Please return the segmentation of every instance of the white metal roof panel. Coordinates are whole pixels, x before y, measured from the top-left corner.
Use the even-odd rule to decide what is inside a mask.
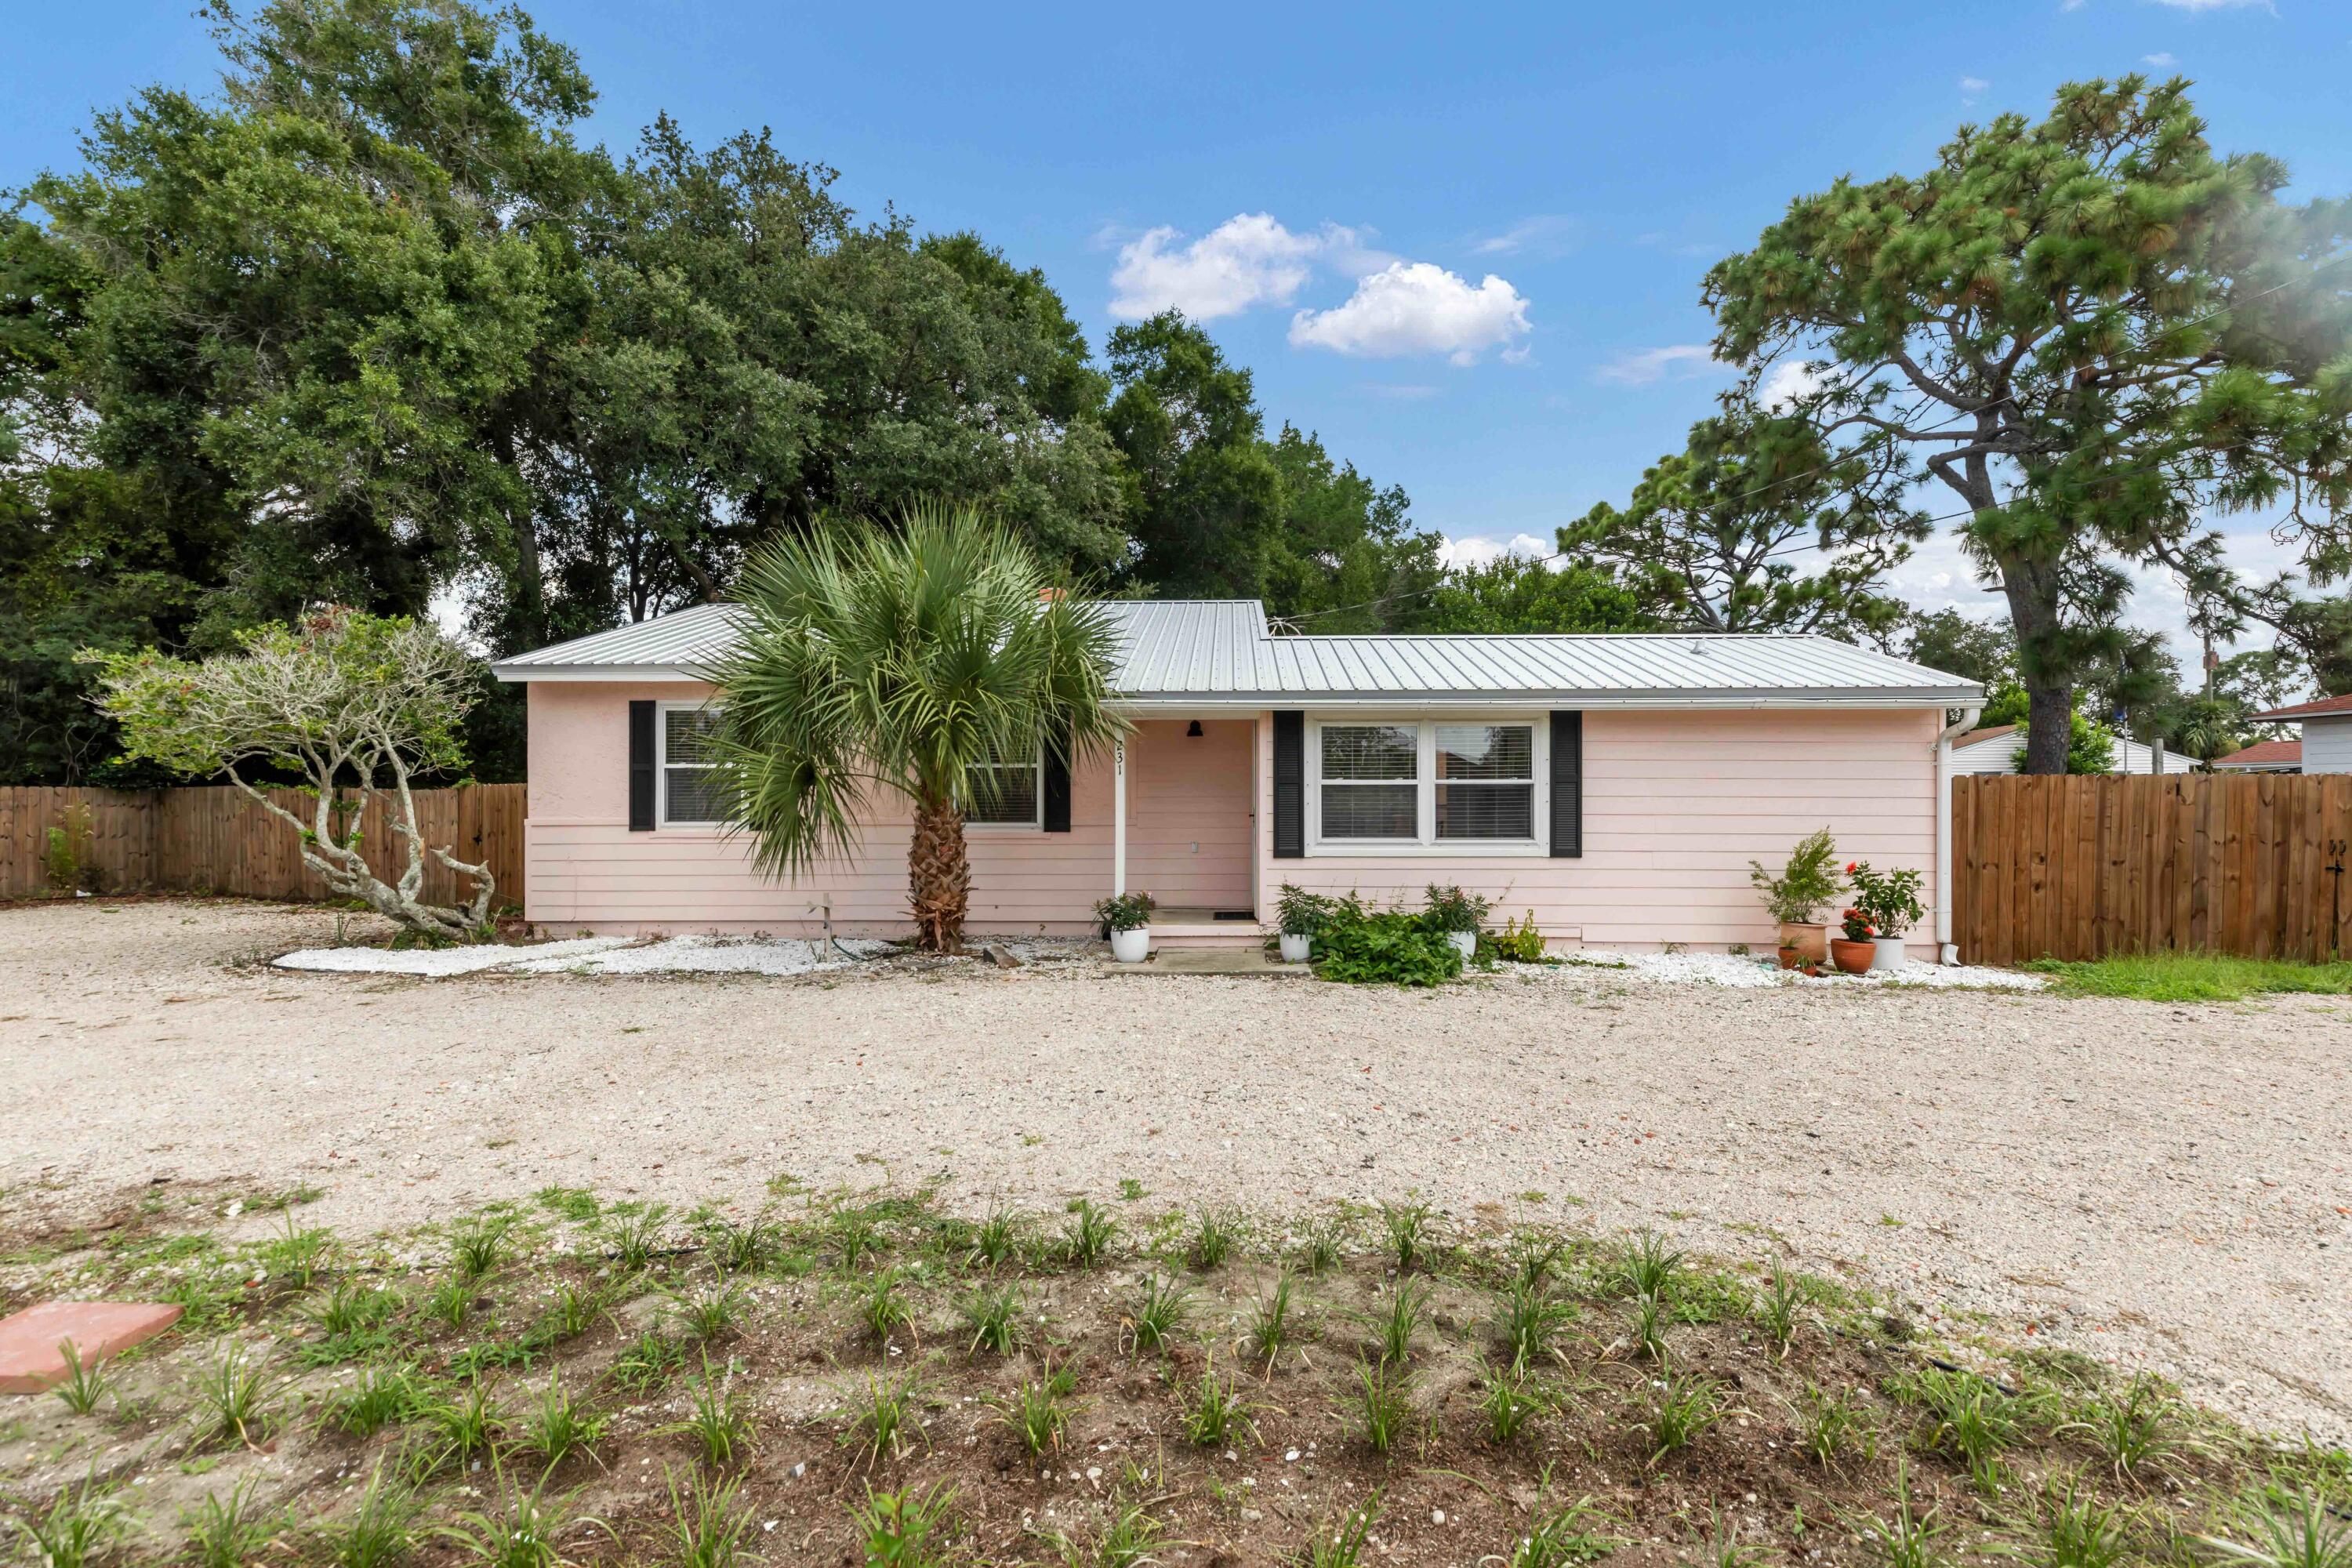
[[[1105,601],[1120,639],[1113,690],[1137,703],[1330,700],[1363,703],[1391,698],[1473,702],[1486,700],[1679,702],[1974,702],[1980,689],[1958,678],[1825,637],[1673,634],[1529,636],[1444,635],[1327,637],[1272,636],[1258,601]],[[738,610],[728,605],[703,605],[502,660],[495,668],[503,679],[625,679],[632,675],[690,679],[729,646]]]

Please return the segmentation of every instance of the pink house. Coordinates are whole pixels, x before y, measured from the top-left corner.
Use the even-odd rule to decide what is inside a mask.
[[[1417,903],[1426,883],[1458,883],[1495,900],[1498,916],[1530,912],[1554,945],[1770,945],[1774,931],[1748,884],[1749,858],[1775,862],[1796,839],[1826,824],[1844,854],[1927,872],[1939,921],[1947,921],[1949,742],[1982,703],[1967,681],[1826,637],[1697,635],[1277,637],[1256,601],[1115,603],[1123,637],[1112,688],[1130,734],[1114,752],[1065,768],[1048,754],[1009,760],[985,821],[971,821],[971,933],[1084,934],[1102,895],[1139,889],[1159,900],[1153,939],[1160,945],[1256,942],[1282,884]],[[903,933],[908,822],[895,816],[866,824],[857,853],[789,885],[761,877],[706,801],[697,742],[712,720],[707,662],[728,644],[734,611],[707,605],[517,657],[495,667],[500,679],[528,683],[530,770],[525,913],[563,930]],[[1915,931],[1922,956],[1949,934]]]

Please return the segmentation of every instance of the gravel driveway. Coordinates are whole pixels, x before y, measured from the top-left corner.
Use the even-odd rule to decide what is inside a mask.
[[[251,904],[89,900],[0,910],[0,1207],[8,1229],[100,1211],[154,1180],[326,1189],[306,1217],[360,1232],[561,1184],[681,1203],[755,1199],[778,1172],[820,1185],[945,1178],[951,1201],[1051,1204],[1140,1181],[1150,1207],[1231,1201],[1271,1210],[1417,1193],[1463,1217],[1523,1214],[1609,1229],[1652,1224],[1725,1256],[1785,1255],[1895,1288],[1957,1332],[1973,1320],[2168,1373],[2241,1417],[2342,1440],[2352,1428],[2352,1013],[2326,998],[2198,1008],[1953,992],[1846,994],[1631,984],[1602,971],[1478,983],[1427,995],[1280,980],[1106,977],[1092,970],[682,979],[489,975],[425,981],[234,968],[238,960],[331,938],[334,915]]]

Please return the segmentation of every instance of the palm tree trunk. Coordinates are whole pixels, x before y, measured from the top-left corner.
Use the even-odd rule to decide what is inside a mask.
[[[970,869],[961,816],[950,800],[926,798],[918,803],[908,858],[910,907],[919,947],[935,952],[960,952],[970,892]]]

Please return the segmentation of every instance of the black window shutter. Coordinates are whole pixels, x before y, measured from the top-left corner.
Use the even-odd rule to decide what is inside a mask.
[[[1550,715],[1550,858],[1581,858],[1581,711],[1554,710]]]
[[[1058,740],[1048,742],[1045,748],[1041,785],[1043,830],[1051,833],[1067,833],[1071,831],[1071,783],[1068,738],[1066,729]]]
[[[656,826],[656,703],[650,700],[629,701],[629,830],[648,832]]]
[[[1291,710],[1273,712],[1273,857],[1278,858],[1304,858],[1304,712]]]

